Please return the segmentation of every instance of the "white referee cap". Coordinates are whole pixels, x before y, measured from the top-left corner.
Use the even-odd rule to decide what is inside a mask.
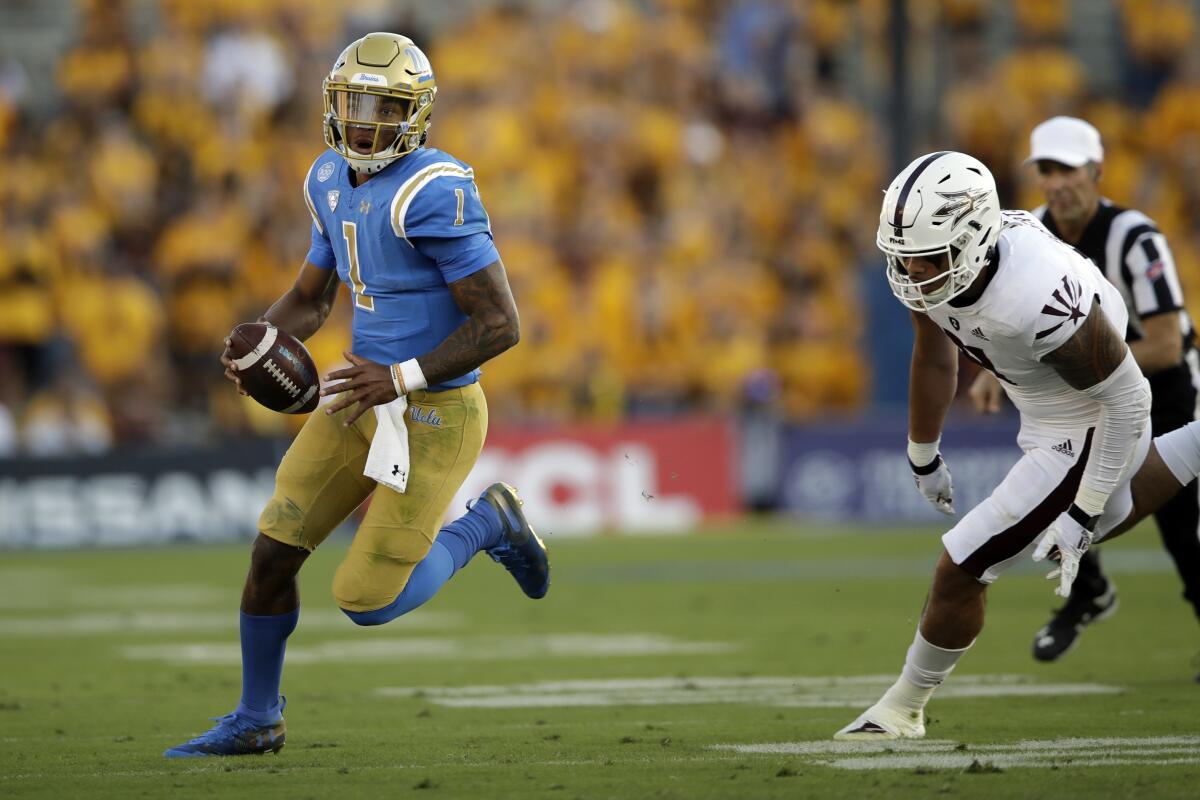
[[[1099,131],[1086,121],[1074,117],[1057,116],[1041,123],[1033,129],[1030,139],[1031,155],[1024,161],[1026,165],[1042,160],[1058,162],[1071,167],[1079,167],[1089,162],[1103,163],[1104,152]]]

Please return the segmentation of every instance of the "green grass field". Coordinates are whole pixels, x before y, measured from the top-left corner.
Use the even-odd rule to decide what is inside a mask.
[[[278,756],[177,762],[163,759],[160,751],[195,734],[236,704],[240,685],[236,622],[247,547],[227,547],[49,553],[3,553],[0,562],[0,797],[390,797],[567,798],[928,797],[1196,797],[1200,782],[1200,685],[1193,683],[1200,633],[1153,531],[1141,530],[1104,550],[1121,592],[1121,613],[1090,630],[1074,653],[1050,667],[1030,658],[1031,636],[1055,603],[1051,586],[1032,565],[1006,575],[993,590],[985,634],[931,705],[927,741],[866,750],[828,741],[831,734],[876,698],[902,665],[939,546],[935,531],[877,531],[756,522],[690,537],[633,537],[551,541],[555,583],[547,600],[528,602],[498,565],[479,558],[426,607],[383,628],[359,629],[339,616],[328,589],[345,541],[335,539],[311,559],[302,576],[303,610],[284,674],[289,742]]]

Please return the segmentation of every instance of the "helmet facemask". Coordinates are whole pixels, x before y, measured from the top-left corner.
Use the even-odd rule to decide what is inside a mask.
[[[949,243],[941,247],[919,251],[896,249],[877,237],[877,245],[887,258],[887,279],[894,295],[908,308],[923,312],[946,303],[966,290],[974,282],[986,261],[986,251],[982,258],[969,258],[967,252],[977,250],[978,246],[991,237],[991,231],[981,232],[976,230],[979,226],[977,222],[972,221],[966,230]],[[920,257],[936,260],[943,254],[946,258],[948,269],[922,281],[915,281],[907,274],[902,261],[907,258]],[[945,282],[936,289],[925,293],[921,289],[939,281]]]
[[[378,87],[326,80],[324,88],[325,108],[325,143],[341,155],[357,172],[369,174],[379,171],[398,158],[415,150],[423,144],[426,138],[433,101],[433,92]]]

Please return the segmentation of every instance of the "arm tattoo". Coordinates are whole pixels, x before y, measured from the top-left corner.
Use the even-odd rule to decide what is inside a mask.
[[[519,339],[519,319],[503,265],[499,260],[484,269],[449,284],[450,290],[458,306],[469,318],[429,353],[418,358],[418,362],[427,380],[431,385],[463,375],[516,344]]]
[[[1072,337],[1055,350],[1044,357],[1043,362],[1051,366],[1073,388],[1083,391],[1103,381],[1119,367],[1126,355],[1127,347],[1112,327],[1098,302],[1094,302],[1087,318]]]

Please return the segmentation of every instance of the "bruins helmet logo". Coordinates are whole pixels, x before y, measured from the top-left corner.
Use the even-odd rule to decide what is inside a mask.
[[[324,135],[327,146],[339,153],[357,173],[374,173],[421,146],[426,140],[437,89],[430,63],[422,51],[407,37],[391,33],[371,33],[349,45],[338,58],[323,84],[325,113]]]

